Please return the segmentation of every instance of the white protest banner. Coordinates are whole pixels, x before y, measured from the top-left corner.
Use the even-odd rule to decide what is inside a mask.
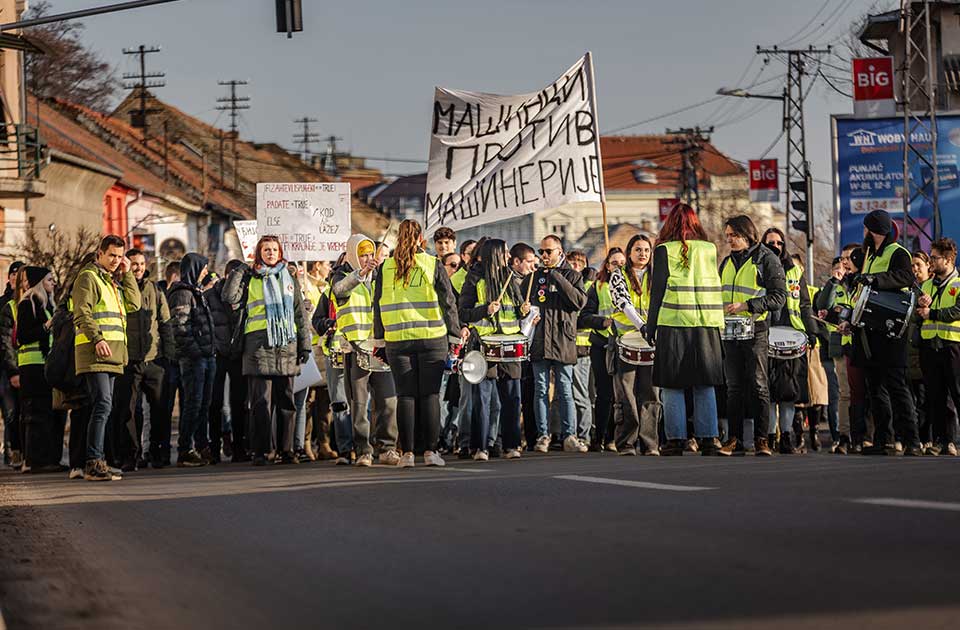
[[[295,261],[318,260],[336,260],[345,249],[347,240],[351,233],[351,192],[349,183],[257,183],[257,228],[259,236],[274,235],[280,237],[286,259]]]
[[[587,54],[555,81],[539,92],[520,95],[498,95],[440,88],[435,91],[425,209],[425,231],[428,236],[441,226],[459,229],[481,225],[573,202],[600,202],[602,185],[592,70]]]
[[[232,221],[240,243],[242,254],[245,261],[252,262],[255,257],[255,250],[258,239],[257,224],[257,220],[243,220],[239,221]]]

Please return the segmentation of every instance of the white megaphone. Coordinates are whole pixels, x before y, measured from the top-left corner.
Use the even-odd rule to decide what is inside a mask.
[[[477,385],[485,379],[488,368],[487,362],[481,352],[474,350],[466,354],[462,360],[458,369],[467,382],[473,385]]]

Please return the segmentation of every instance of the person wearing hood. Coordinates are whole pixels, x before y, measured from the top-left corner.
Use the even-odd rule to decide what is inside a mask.
[[[130,249],[126,254],[141,294],[141,309],[126,315],[126,329],[129,359],[123,373],[116,378],[111,423],[113,428],[114,454],[123,472],[135,471],[144,455],[141,440],[144,419],[135,411],[142,392],[150,408],[151,434],[153,421],[162,424],[164,401],[162,395],[164,376],[164,362],[176,360],[174,337],[170,322],[171,316],[166,297],[150,277],[145,254],[140,249]],[[166,424],[166,448],[169,449],[169,423]]]
[[[66,470],[59,465],[63,452],[64,414],[52,412],[52,390],[44,375],[44,364],[52,344],[51,326],[55,305],[54,295],[55,279],[48,268],[28,266],[23,269],[29,287],[17,307],[17,323],[15,339],[20,380],[20,396],[25,442],[24,446],[25,460],[22,472],[60,472]]]
[[[216,374],[215,342],[213,317],[209,305],[201,287],[208,272],[207,258],[197,253],[187,253],[180,262],[180,279],[169,288],[169,304],[176,348],[183,388],[182,406],[180,415],[177,465],[183,467],[201,466],[214,461],[210,448],[207,427],[213,387]]]
[[[754,443],[756,456],[772,456],[767,440],[766,428],[770,415],[770,399],[768,381],[768,338],[770,313],[781,309],[786,302],[786,287],[783,266],[775,253],[760,243],[757,228],[747,215],[738,215],[727,220],[724,227],[726,240],[732,252],[719,265],[725,316],[748,317],[753,321],[754,335],[752,339],[740,340],[724,340],[724,370],[727,388],[726,412],[730,427],[730,436],[718,453],[725,456],[744,454],[749,444],[745,443],[744,418],[754,418]]]
[[[778,451],[782,454],[798,454],[792,430],[796,404],[808,401],[808,361],[806,355],[794,359],[768,359],[769,388],[771,403],[767,435],[776,435],[777,421],[779,411],[780,442]],[[808,341],[808,348],[815,349],[817,345],[817,324],[813,317],[809,292],[802,267],[794,263],[786,248],[785,234],[777,228],[771,227],[764,232],[762,243],[777,255],[784,270],[786,287],[786,295],[784,307],[770,313],[769,326],[788,327],[805,334]],[[802,434],[795,436],[798,441],[802,439]],[[757,423],[762,422],[762,418],[756,418]]]
[[[300,371],[300,366],[312,358],[310,330],[306,323],[302,294],[296,276],[289,273],[280,240],[277,236],[267,235],[260,238],[255,249],[255,260],[252,268],[243,265],[234,270],[227,278],[222,291],[223,300],[234,309],[241,309],[243,337],[242,371],[248,382],[248,404],[253,430],[251,439],[255,465],[264,465],[272,442],[271,428],[275,417],[279,436],[277,442],[281,453],[280,462],[288,464],[300,463],[294,449],[296,410],[293,388],[294,378]]]
[[[2,410],[4,422],[4,431],[3,440],[5,464],[18,469],[22,463],[22,448],[19,421],[19,402],[16,389],[11,382],[11,377],[17,374],[15,362],[12,366],[4,358],[8,351],[12,352],[12,335],[14,323],[14,313],[17,303],[15,299],[19,272],[23,265],[21,261],[15,261],[9,266],[7,282],[4,292],[0,297],[0,396],[2,396]],[[10,372],[11,366],[14,371]]]
[[[369,340],[373,333],[373,313],[372,290],[379,266],[385,258],[386,248],[381,248],[379,256],[374,242],[362,234],[355,234],[348,239],[345,263],[336,270],[331,281],[332,291],[337,307],[337,329],[349,342],[345,357],[346,391],[350,406],[353,440],[358,466],[371,466],[375,449],[380,464],[396,466],[401,458],[396,450],[398,434],[396,390],[392,374],[388,372],[368,372],[360,367],[357,360],[360,345]],[[370,440],[371,418],[374,426],[376,449],[372,447]],[[338,451],[342,454],[345,448],[338,444]]]
[[[853,334],[853,364],[864,369],[867,396],[875,425],[874,441],[872,447],[864,447],[863,454],[884,455],[897,455],[895,425],[903,439],[904,455],[921,457],[924,453],[920,443],[915,408],[907,377],[907,338],[889,338],[885,331],[863,327]],[[862,272],[855,280],[856,285],[882,291],[909,291],[915,282],[910,252],[896,242],[892,218],[885,210],[875,210],[864,217],[864,236],[863,249],[865,256]],[[849,323],[842,327],[845,333],[850,330]]]

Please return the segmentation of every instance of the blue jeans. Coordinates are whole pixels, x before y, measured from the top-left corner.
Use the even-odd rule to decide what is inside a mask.
[[[792,432],[793,419],[795,414],[795,402],[779,402],[777,403],[771,403],[770,410],[770,415],[767,434],[772,435],[776,433],[778,412],[779,410],[779,420],[780,434]]]
[[[503,429],[503,448],[507,450],[520,448],[520,410],[521,400],[520,379],[500,378],[487,378],[476,386],[477,391],[479,411],[476,415],[472,434],[473,438],[471,448],[479,450],[489,450],[490,446],[496,442],[498,436],[494,432],[491,410],[495,400],[499,406],[498,423]]]
[[[344,376],[345,370],[332,367],[332,362],[328,359],[326,363],[326,371],[328,395],[330,401],[332,418],[336,439],[338,455],[349,458],[349,453],[354,447],[352,422],[345,389]]]
[[[593,424],[593,406],[590,395],[591,361],[590,356],[579,357],[573,371],[572,392],[577,421],[577,437],[589,442],[591,429]]]
[[[479,423],[478,416],[481,412],[481,406],[479,386],[470,384],[461,375],[460,380],[461,393],[459,406],[458,425],[458,443],[461,448],[469,449],[474,441],[471,437],[475,420]],[[500,424],[501,402],[499,397],[491,393],[488,398],[486,407],[488,415],[485,420],[488,424],[488,435],[485,448],[490,449],[498,439],[500,431]]]
[[[83,374],[84,383],[91,402],[91,410],[87,430],[87,440],[86,461],[104,459],[104,441],[106,426],[111,412],[115,375],[116,374],[101,372]]]
[[[195,359],[181,359],[179,363],[183,390],[183,397],[179,425],[178,452],[183,453],[195,448],[200,449],[206,448],[209,444],[207,429],[209,410],[216,373],[216,357],[200,357]]]
[[[534,361],[532,365],[534,376],[534,407],[538,436],[549,436],[549,387],[551,371],[554,376],[555,398],[558,403],[561,422],[561,440],[576,433],[576,421],[572,390],[574,365],[566,365],[554,360],[543,361]]]
[[[297,452],[305,447],[304,446],[306,423],[306,402],[309,392],[309,388],[305,388],[295,393],[294,399],[296,408],[296,418],[294,436],[294,447]]]
[[[715,391],[713,386],[694,386],[693,391],[694,417],[694,431],[697,438],[713,438],[718,436],[717,408]],[[683,389],[676,389],[660,388],[665,420],[665,432],[667,439],[672,440],[679,439],[683,440],[687,439],[687,425],[685,396]]]

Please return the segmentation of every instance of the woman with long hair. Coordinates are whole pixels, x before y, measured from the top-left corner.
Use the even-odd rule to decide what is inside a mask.
[[[699,451],[702,455],[716,455],[719,447],[716,397],[714,388],[724,382],[722,350],[720,332],[724,326],[721,285],[716,263],[716,247],[708,238],[695,212],[688,204],[675,205],[663,225],[653,257],[653,268],[646,334],[649,342],[656,346],[652,383],[661,389],[667,445],[660,451],[664,455],[682,456],[687,439],[686,389],[692,389],[694,428],[695,436],[700,440]]]
[[[653,366],[640,366],[629,363],[621,359],[618,352],[615,372],[613,376],[615,436],[617,450],[620,455],[636,455],[639,447],[644,455],[659,456],[659,423],[661,412],[658,392],[652,383]],[[614,310],[613,317],[618,338],[643,329],[648,311],[650,295],[650,280],[649,265],[652,253],[652,242],[646,235],[636,234],[628,241],[625,267],[612,271],[608,294],[600,297],[611,300]]]
[[[378,356],[386,359],[392,370],[398,397],[397,413],[400,442],[403,452],[398,467],[413,467],[415,437],[418,432],[423,435],[424,463],[428,466],[444,466],[445,462],[437,451],[440,428],[439,390],[446,359],[451,347],[465,339],[469,331],[460,327],[453,290],[448,277],[436,258],[424,252],[425,241],[422,229],[416,221],[405,220],[399,225],[397,245],[393,254],[380,265],[374,288],[374,345]]]
[[[302,295],[297,278],[289,272],[279,237],[267,235],[260,238],[256,247],[255,261],[252,267],[242,266],[231,272],[223,288],[223,299],[231,306],[242,309],[242,318],[237,332],[243,334],[242,371],[248,382],[248,406],[252,428],[251,444],[254,454],[253,465],[265,465],[267,453],[272,450],[271,420],[275,415],[281,463],[300,463],[294,448],[294,436],[296,417],[293,382],[302,365],[312,358],[309,327],[306,322]]]
[[[51,326],[55,307],[54,293],[55,281],[52,273],[47,268],[27,266],[22,273],[29,287],[18,303],[16,332],[17,356],[20,380],[21,421],[24,425],[25,447],[24,472],[58,472],[64,470],[60,465],[63,449],[63,414],[54,414],[52,407],[52,389],[44,376],[44,365],[52,344]]]
[[[612,374],[608,369],[607,358],[607,348],[614,324],[613,317],[614,309],[610,293],[610,279],[614,271],[618,270],[626,264],[626,257],[620,247],[609,248],[596,280],[587,291],[587,304],[578,316],[578,328],[590,328],[590,349],[591,367],[596,389],[596,399],[594,405],[594,414],[595,432],[590,450],[616,452],[617,448],[614,439],[614,426],[611,417],[614,396]]]
[[[479,251],[480,261],[480,277],[472,291],[463,293],[459,300],[459,313],[461,322],[469,324],[480,340],[489,335],[520,335],[520,322],[529,311],[520,286],[520,279],[513,274],[509,266],[505,241],[498,239],[488,239]],[[477,386],[474,403],[479,408],[473,415],[473,425],[470,432],[471,440],[470,448],[474,459],[486,462],[489,457],[488,446],[491,437],[491,405],[495,393],[500,403],[500,427],[503,432],[503,448],[507,459],[520,458],[520,420],[521,392],[520,387],[521,367],[519,363],[489,363],[486,378]]]

